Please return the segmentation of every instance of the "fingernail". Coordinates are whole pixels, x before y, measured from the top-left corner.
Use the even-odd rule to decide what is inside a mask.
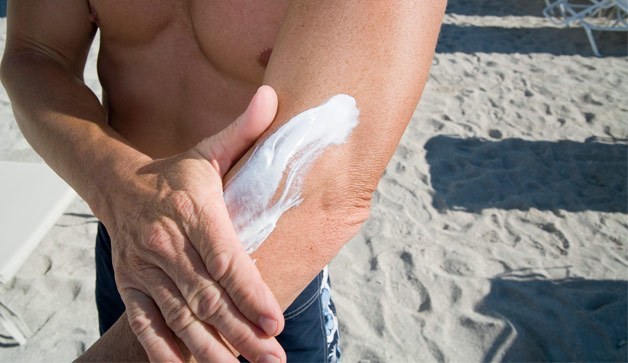
[[[274,355],[270,354],[264,354],[260,359],[258,362],[259,363],[280,363],[280,359]]]
[[[259,324],[262,329],[270,336],[274,336],[277,329],[278,323],[276,320],[265,316],[262,316],[259,320]]]

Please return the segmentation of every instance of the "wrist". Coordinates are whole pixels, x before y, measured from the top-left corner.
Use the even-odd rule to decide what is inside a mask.
[[[130,199],[139,195],[142,188],[141,183],[145,178],[139,178],[141,168],[152,161],[150,157],[135,150],[131,152],[126,152],[122,154],[116,155],[112,153],[107,155],[97,166],[98,170],[92,174],[91,181],[87,187],[85,200],[88,204],[97,218],[105,223],[112,222],[115,218],[115,213],[120,207],[120,202],[126,202],[127,204]]]

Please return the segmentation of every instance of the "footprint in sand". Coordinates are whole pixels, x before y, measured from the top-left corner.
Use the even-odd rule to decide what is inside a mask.
[[[403,306],[419,313],[425,313],[432,310],[432,300],[426,287],[421,282],[417,276],[413,255],[407,251],[403,251],[397,256],[401,261],[401,265],[397,262],[390,262],[389,264],[398,266],[395,274],[391,277],[390,285],[398,303]]]
[[[472,274],[472,269],[468,265],[468,264],[461,260],[453,258],[445,258],[443,265],[443,270],[452,275],[461,276],[468,276]]]

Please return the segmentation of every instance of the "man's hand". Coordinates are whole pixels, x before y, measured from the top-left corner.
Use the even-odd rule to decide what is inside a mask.
[[[113,262],[117,284],[127,310],[130,326],[152,361],[177,361],[182,359],[171,333],[176,334],[199,361],[235,361],[234,355],[226,348],[218,333],[247,359],[254,361],[285,361],[285,353],[274,338],[283,328],[282,310],[251,259],[245,252],[237,237],[222,196],[222,177],[251,146],[272,121],[277,109],[277,98],[273,89],[264,85],[257,92],[246,111],[231,125],[220,133],[203,141],[187,152],[169,158],[142,163],[110,203],[104,222],[111,233]]]

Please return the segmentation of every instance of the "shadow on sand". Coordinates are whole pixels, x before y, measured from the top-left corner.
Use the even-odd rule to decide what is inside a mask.
[[[542,53],[557,55],[577,55],[589,57],[594,56],[584,31],[579,28],[512,28],[461,26],[446,24],[443,25],[436,50],[437,53],[452,53],[456,52],[469,53],[502,53],[506,54],[517,53],[523,54]],[[597,45],[601,51],[603,56],[611,56],[618,57],[627,55],[626,44],[628,37],[627,33],[613,32],[605,32],[603,33],[594,33],[597,40]]]
[[[599,362],[628,361],[628,347],[625,340],[628,335],[627,299],[628,281],[570,279],[556,280],[546,280],[533,275],[521,277],[505,277],[492,280],[490,293],[475,307],[479,313],[497,318],[507,323],[482,361],[595,361]]]
[[[540,141],[528,141],[520,139],[506,139],[499,141],[491,141],[475,138],[465,139],[449,136],[435,136],[425,144],[427,162],[430,166],[431,184],[434,190],[433,205],[438,210],[450,209],[477,212],[487,208],[527,210],[531,208],[542,210],[588,211],[628,213],[627,176],[628,164],[627,160],[628,146],[624,144],[609,144],[593,141],[583,143],[565,140],[556,142]]]
[[[478,16],[542,16],[542,12],[546,5],[545,0],[483,0],[479,1],[459,0],[448,0],[447,13],[459,15]]]
[[[594,56],[584,30],[578,27],[570,28],[539,27],[535,28],[509,28],[485,26],[464,26],[444,24],[441,31],[437,48],[437,53],[451,53],[455,52],[470,53],[520,53],[524,54],[537,53],[546,53],[556,55],[577,55],[589,57]],[[449,0],[447,8],[447,14],[474,16],[480,17],[487,16],[507,17],[512,16],[528,16],[543,17],[542,12],[546,5],[544,0],[480,0],[476,1],[458,0]],[[626,44],[628,40],[628,34],[619,32],[594,32],[597,44],[603,56],[627,56]]]

